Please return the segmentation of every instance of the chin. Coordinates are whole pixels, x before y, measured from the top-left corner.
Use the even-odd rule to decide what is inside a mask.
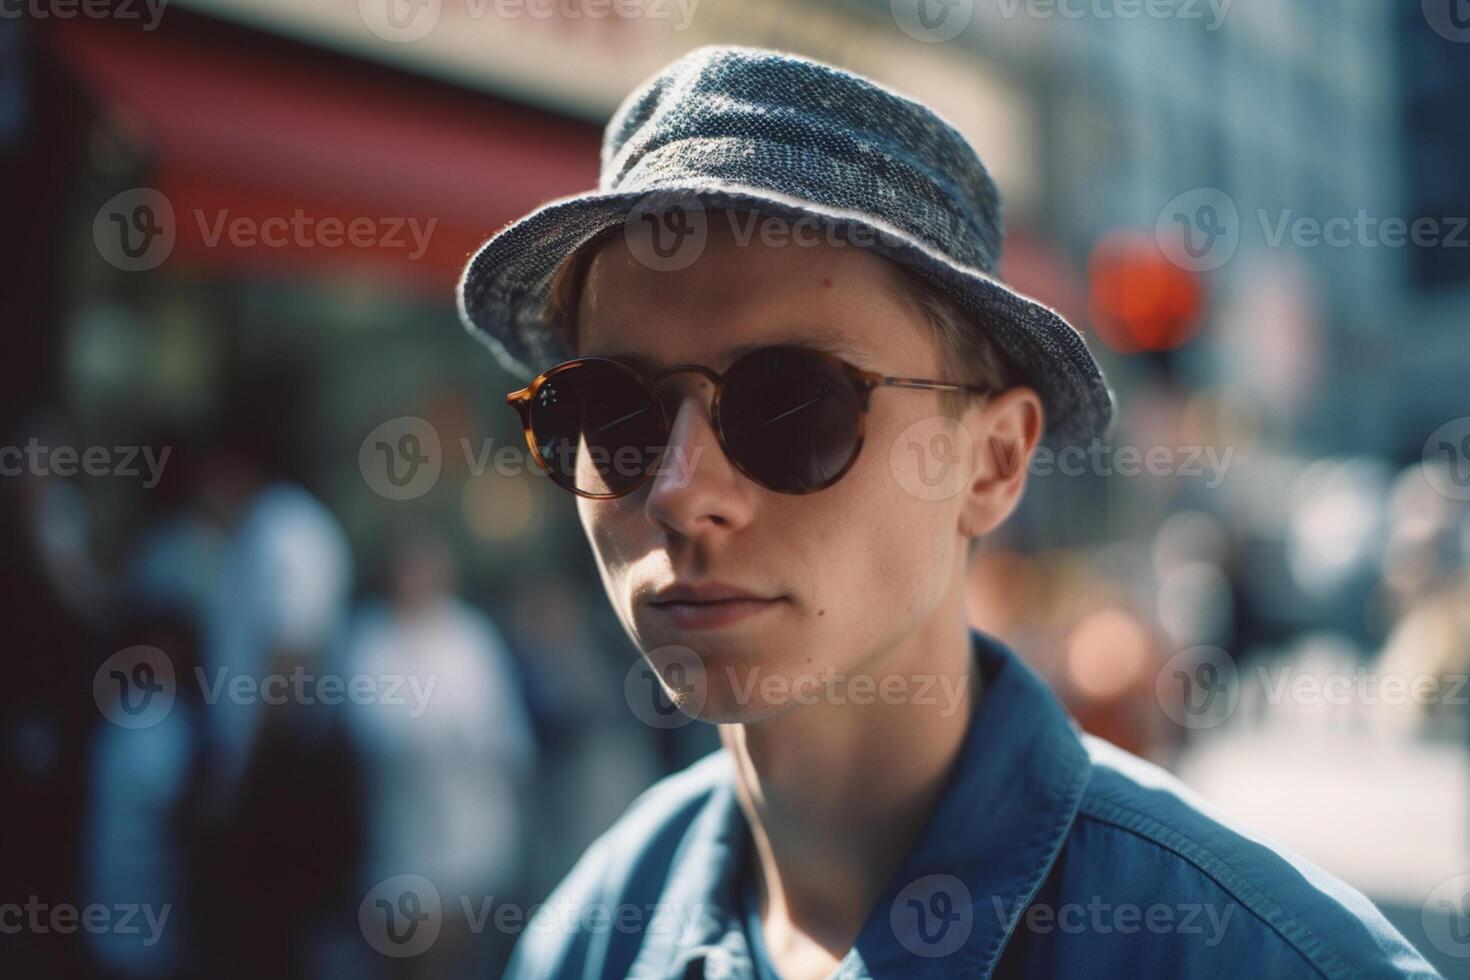
[[[687,717],[712,724],[739,724],[763,721],[781,715],[821,697],[820,689],[808,692],[805,698],[796,693],[798,681],[790,669],[791,658],[801,659],[797,652],[772,651],[770,644],[747,642],[696,643],[697,645],[668,644],[644,653],[648,662],[658,674],[667,695]]]
[[[824,672],[810,664],[807,672],[794,672],[785,661],[768,664],[745,661],[737,664],[721,665],[711,662],[704,697],[704,704],[698,715],[701,719],[722,723],[750,723],[772,719],[803,707],[822,703],[829,695],[830,689],[821,682]]]
[[[690,704],[688,714],[700,721],[712,724],[747,724],[756,723],[778,717],[802,706],[794,702],[772,703],[757,696],[749,699],[742,698],[731,686],[723,682],[713,682],[704,703],[696,712]]]

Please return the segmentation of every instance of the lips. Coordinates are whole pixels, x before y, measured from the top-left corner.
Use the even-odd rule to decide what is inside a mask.
[[[712,629],[724,627],[773,609],[784,601],[784,596],[767,596],[745,589],[721,583],[703,583],[699,584],[680,584],[660,590],[647,604],[669,626],[684,629]]]
[[[722,628],[754,616],[762,614],[780,605],[783,599],[728,599],[710,602],[675,602],[650,604],[650,608],[670,626],[681,629],[702,630]]]
[[[650,602],[656,605],[678,602],[683,603],[709,603],[733,600],[773,600],[779,597],[762,594],[735,586],[717,582],[704,583],[678,583],[660,590],[654,594]]]

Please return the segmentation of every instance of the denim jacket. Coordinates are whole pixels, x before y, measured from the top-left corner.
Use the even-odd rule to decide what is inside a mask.
[[[998,640],[974,630],[971,637],[985,692],[937,806],[873,907],[835,978],[1015,977],[1434,977],[1435,972],[1362,894],[1296,855],[1232,826],[1163,770],[1077,729],[1040,679]],[[754,978],[740,889],[750,834],[734,793],[732,761],[722,748],[651,787],[592,845],[525,928],[507,970],[510,977]]]

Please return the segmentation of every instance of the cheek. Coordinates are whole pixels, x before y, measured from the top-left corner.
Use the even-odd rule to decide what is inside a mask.
[[[612,588],[626,573],[631,562],[635,543],[630,536],[634,529],[632,518],[620,501],[596,501],[578,497],[578,510],[580,521],[610,596],[616,600],[616,593]]]
[[[948,586],[956,516],[956,498],[933,500],[908,492],[888,458],[892,439],[881,432],[876,439],[870,434],[858,459],[843,480],[828,490],[802,499],[803,519],[795,526],[819,556],[818,594],[831,617],[835,605],[861,635],[890,631],[914,616],[923,614],[935,605]]]

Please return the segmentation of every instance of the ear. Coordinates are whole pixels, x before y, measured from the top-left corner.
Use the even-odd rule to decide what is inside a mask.
[[[1029,466],[1044,430],[1044,411],[1039,395],[1030,387],[1016,386],[970,409],[963,419],[973,441],[974,465],[972,476],[965,490],[960,516],[959,533],[972,538],[988,534],[1004,522],[1014,510],[1024,493]]]

